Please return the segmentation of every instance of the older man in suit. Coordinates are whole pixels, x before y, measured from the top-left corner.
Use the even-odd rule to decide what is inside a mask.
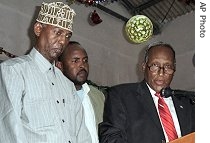
[[[160,93],[163,88],[169,87],[174,75],[176,63],[175,52],[171,46],[171,45],[165,43],[159,42],[160,43],[155,43],[149,46],[145,54],[145,59],[141,67],[144,72],[144,80],[139,83],[130,83],[113,86],[109,91],[108,95],[105,101],[105,104],[103,122],[99,126],[99,135],[101,143],[157,143],[168,142],[175,139],[188,134],[195,131],[195,111],[194,104],[188,96],[175,95],[165,98],[161,96],[156,96],[156,93]],[[170,126],[174,129],[169,131],[168,132],[168,128],[163,121],[167,119],[162,119],[162,113],[158,110],[163,107],[169,109],[171,122]],[[158,101],[160,100],[165,103],[163,105]],[[169,121],[165,122],[169,124]],[[170,134],[173,132],[173,135]]]

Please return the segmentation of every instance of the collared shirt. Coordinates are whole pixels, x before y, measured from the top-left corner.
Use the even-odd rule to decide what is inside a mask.
[[[8,60],[0,64],[0,142],[5,143],[38,143],[42,142],[51,143],[91,143],[90,135],[85,125],[83,108],[80,100],[76,94],[76,90],[73,83],[66,78],[59,69],[50,63],[49,63],[34,47],[29,54],[16,58]]]
[[[98,137],[97,129],[96,126],[95,115],[94,110],[89,97],[88,94],[88,93],[90,90],[90,89],[87,83],[86,83],[82,85],[82,89],[78,91],[77,92],[79,96],[82,101],[83,106],[85,114],[85,123],[91,135],[92,141],[92,143],[97,143],[99,142]]]
[[[163,98],[167,105],[171,113],[174,123],[175,127],[178,137],[181,137],[181,132],[179,123],[175,109],[172,98],[170,97],[166,98]],[[154,90],[150,88],[148,84],[147,85],[149,89],[155,104],[155,105],[159,116],[158,107],[158,97],[156,96],[155,95],[156,92]],[[163,126],[162,123],[161,118],[160,120],[161,124],[163,129],[166,140],[166,142],[169,142],[167,135]],[[160,116],[159,117],[160,119]]]

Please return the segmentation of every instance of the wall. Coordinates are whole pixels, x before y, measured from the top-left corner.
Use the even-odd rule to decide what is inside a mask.
[[[172,86],[174,88],[193,90],[195,87],[195,76],[194,78],[195,70],[192,61],[195,49],[195,41],[194,34],[195,30],[194,26],[194,12],[180,17],[176,19],[162,28],[162,34],[154,36],[148,41],[141,44],[132,44],[127,41],[124,35],[124,28],[125,22],[110,15],[96,8],[83,5],[74,4],[71,6],[77,14],[74,24],[74,31],[72,39],[80,42],[87,50],[89,56],[90,66],[90,72],[89,79],[100,85],[107,85],[109,86],[121,83],[130,82],[135,82],[143,79],[142,74],[138,69],[139,59],[141,62],[145,46],[151,42],[159,40],[170,43],[174,48],[177,54],[177,69]],[[34,41],[32,27],[37,6],[41,5],[42,0],[8,0],[0,2],[0,15],[1,19],[0,24],[0,47],[4,47],[4,49],[19,56],[25,54],[32,46]],[[88,23],[88,17],[93,10],[96,10],[100,17],[102,18],[103,22],[98,25],[93,26]],[[131,17],[123,7],[116,2],[112,3],[114,4],[107,5],[107,7],[129,18]],[[0,59],[7,59],[7,56],[1,54]],[[51,0],[46,0],[45,3]],[[33,41],[29,40],[33,38]]]

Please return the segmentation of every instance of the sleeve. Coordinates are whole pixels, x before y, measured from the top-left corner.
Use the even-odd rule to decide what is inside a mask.
[[[19,75],[14,69],[13,67],[1,64],[0,65],[0,142],[9,143],[25,143],[27,142],[24,134],[23,129],[21,122],[20,116],[21,110],[21,102],[23,85],[23,81]]]
[[[120,96],[118,96],[122,93],[119,93],[120,91],[112,87],[113,88],[110,88],[107,96],[105,101],[103,118],[103,122],[99,124],[99,139],[100,143],[127,143],[126,126],[126,112],[123,106]]]

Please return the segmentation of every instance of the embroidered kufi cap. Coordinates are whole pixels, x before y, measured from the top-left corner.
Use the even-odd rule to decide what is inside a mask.
[[[70,31],[73,32],[73,19],[76,14],[74,10],[67,5],[61,2],[57,2],[47,3],[43,2],[41,8],[40,13],[39,11],[38,18],[36,20],[41,23],[47,24],[62,28]]]

